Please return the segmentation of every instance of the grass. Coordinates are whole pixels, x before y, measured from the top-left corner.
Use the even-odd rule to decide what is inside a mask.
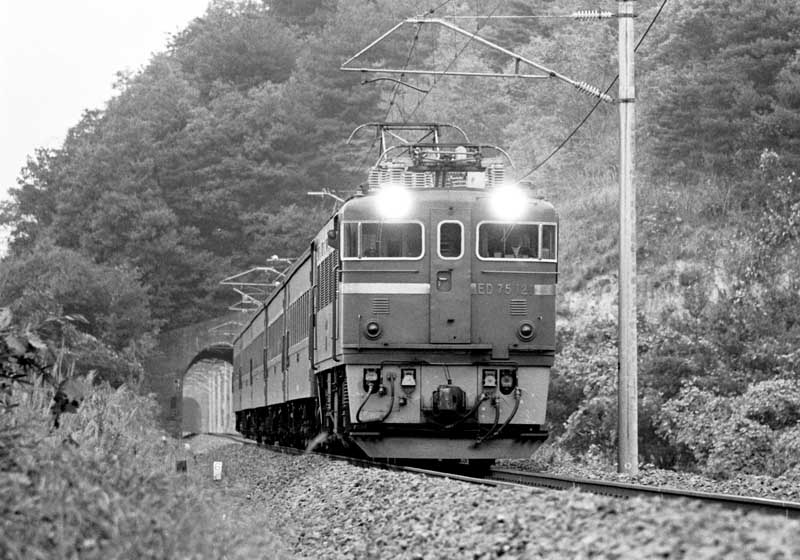
[[[0,413],[0,526],[0,558],[200,558],[229,556],[234,535],[218,524],[214,506],[220,499],[218,490],[201,480],[175,472],[175,461],[182,444],[167,437],[155,426],[155,402],[124,386],[115,390],[107,386],[95,387],[76,414],[63,415],[61,429],[51,430],[48,408],[53,391],[35,384],[14,392],[19,406]]]

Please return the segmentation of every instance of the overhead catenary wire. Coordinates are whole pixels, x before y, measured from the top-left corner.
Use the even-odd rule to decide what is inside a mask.
[[[405,85],[402,80],[404,76],[401,72],[400,79],[396,83],[393,89],[392,96],[389,103],[384,121],[388,121],[400,86]],[[418,40],[422,24],[418,24],[417,28],[404,65],[402,70],[406,70],[411,58],[416,44]],[[365,150],[364,155],[358,167],[363,166],[377,142],[378,136],[376,135],[369,148]],[[426,13],[428,17],[451,2],[453,0],[445,0],[433,8],[429,9]],[[401,118],[403,122],[407,122],[407,118],[403,118],[401,113]],[[362,85],[368,82],[364,81]],[[400,110],[399,105],[397,110]]]
[[[432,83],[428,89],[428,93],[423,94],[413,109],[404,122],[408,122],[415,114],[425,100],[428,94],[435,86],[440,76],[445,75],[467,47],[472,43],[474,36],[468,39],[451,60],[442,73],[438,76],[434,76]],[[502,0],[498,0],[496,4],[485,18],[482,18],[488,20],[478,24],[475,35],[479,32],[484,25],[489,21],[498,9],[502,2]]]
[[[575,135],[588,120],[603,100],[598,99],[580,122],[555,149],[553,149],[547,157],[537,164],[529,171],[520,177],[519,180],[525,179],[543,166],[563,148]],[[634,48],[635,53],[639,48],[659,17],[665,6],[668,0],[663,0],[659,8],[640,38]],[[605,90],[605,94],[608,94],[614,86],[619,78],[619,74],[617,74]]]
[[[438,10],[450,3],[453,0],[445,0],[435,7],[430,9],[426,12],[426,15],[430,15],[434,13]]]
[[[401,73],[398,82],[394,85],[392,94],[389,103],[384,121],[388,121],[400,87],[405,74]],[[413,39],[407,55],[406,60],[403,66],[403,70],[406,70],[413,54],[416,45],[418,41],[420,32],[422,27],[421,23],[417,25]]]

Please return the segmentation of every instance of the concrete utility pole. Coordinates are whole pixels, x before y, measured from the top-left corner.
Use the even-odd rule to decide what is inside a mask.
[[[635,113],[634,60],[634,14],[635,0],[618,0],[619,58],[620,156],[620,190],[619,203],[620,223],[619,268],[618,361],[618,429],[619,435],[618,458],[618,473],[638,474],[638,426],[636,290],[636,200],[634,184],[634,135]]]

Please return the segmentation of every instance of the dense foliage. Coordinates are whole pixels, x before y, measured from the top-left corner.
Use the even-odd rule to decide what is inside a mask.
[[[306,192],[329,188],[354,191],[375,154],[369,137],[358,137],[350,147],[342,142],[356,125],[377,120],[454,122],[477,140],[508,147],[522,175],[557,204],[562,216],[560,349],[553,384],[552,429],[571,450],[610,453],[615,443],[616,322],[615,318],[617,121],[615,106],[603,104],[547,164],[530,174],[579,123],[595,101],[554,80],[522,81],[403,76],[420,91],[384,81],[361,84],[363,76],[339,71],[340,64],[407,15],[539,15],[587,8],[583,2],[445,2],[365,0],[242,1],[216,0],[140,72],[119,77],[118,93],[103,110],[88,110],[58,150],[38,150],[24,168],[11,202],[0,210],[0,224],[12,227],[11,255],[0,264],[0,304],[12,307],[21,324],[46,322],[49,317],[81,316],[84,322],[67,322],[73,332],[134,363],[155,328],[177,326],[216,314],[230,302],[218,280],[277,256],[297,256],[330,210],[330,203],[307,197]],[[637,144],[640,225],[640,410],[643,459],[666,465],[687,464],[721,475],[728,469],[787,471],[798,442],[795,412],[799,330],[800,197],[797,186],[800,145],[800,11],[794,0],[722,2],[707,0],[671,0],[652,27],[637,54]],[[577,22],[559,19],[477,19],[456,22],[536,61],[605,90],[616,73],[616,22]],[[514,62],[462,37],[431,26],[405,26],[358,63],[467,71],[512,69]],[[640,34],[663,3],[638,1]],[[103,370],[102,363],[78,365]]]
[[[4,558],[107,558],[222,557],[237,539],[235,532],[219,530],[218,495],[184,475],[175,473],[175,460],[180,457],[183,444],[163,437],[156,424],[157,405],[151,398],[139,395],[126,384],[114,390],[103,382],[90,393],[77,413],[65,418],[61,430],[49,431],[47,410],[53,395],[53,388],[37,383],[17,387],[12,398],[18,406],[12,411],[0,410],[0,484],[3,498],[0,508],[0,555]]]

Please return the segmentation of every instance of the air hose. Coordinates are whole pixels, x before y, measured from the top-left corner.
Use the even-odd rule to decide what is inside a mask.
[[[389,407],[386,413],[377,421],[380,422],[384,422],[392,412],[393,408],[395,390],[394,389],[394,378],[392,375],[389,380],[390,382],[390,394]],[[370,383],[368,387],[367,393],[361,403],[357,411],[356,420],[359,423],[364,423],[360,416],[363,409],[373,393],[374,383]]]
[[[510,423],[518,411],[521,400],[521,390],[518,386],[514,392],[515,401],[514,406],[508,417],[500,428],[498,430],[497,427],[499,416],[499,406],[496,406],[496,411],[495,422],[492,428],[483,436],[476,441],[476,446],[491,438],[498,436]]]
[[[494,431],[497,427],[499,423],[500,408],[495,398],[491,401],[495,409],[495,416],[493,425],[486,434],[482,436],[475,442],[474,446],[477,447],[491,436]]]
[[[356,420],[358,423],[362,423],[362,420],[360,419],[360,415],[364,407],[370,398],[373,392],[374,383],[369,383],[368,387],[367,392],[358,409],[356,416]]]

